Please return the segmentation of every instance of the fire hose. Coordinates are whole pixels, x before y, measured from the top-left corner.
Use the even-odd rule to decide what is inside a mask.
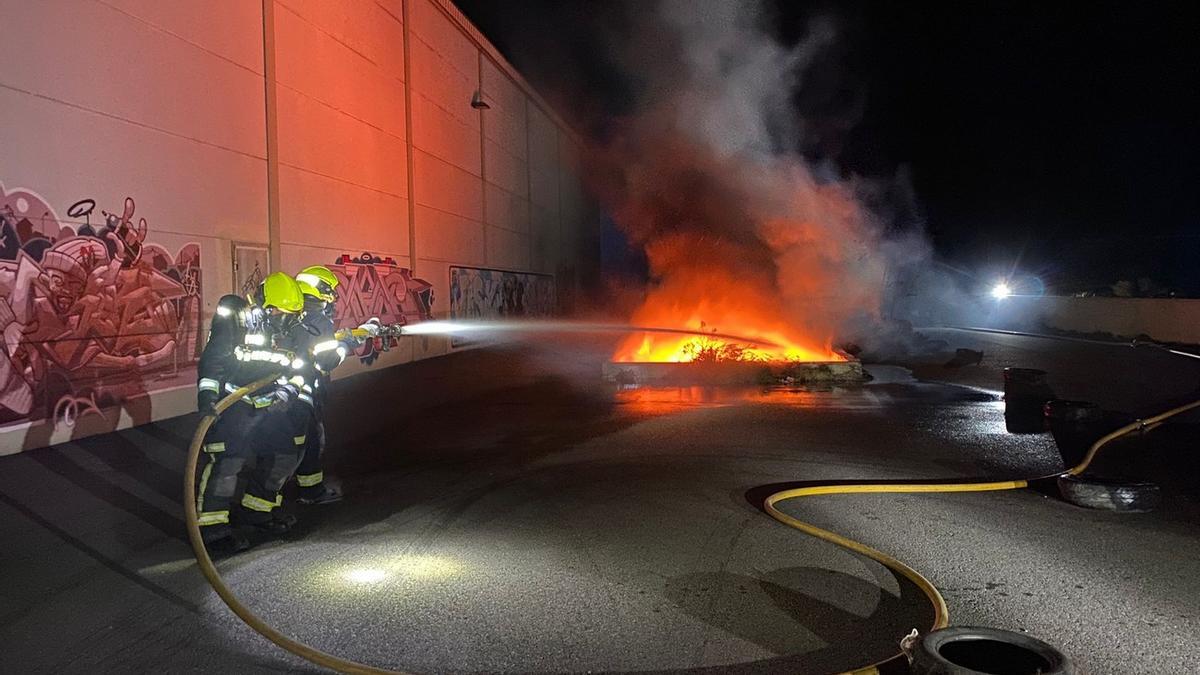
[[[910,581],[924,593],[934,609],[934,620],[930,631],[948,627],[949,618],[947,604],[935,586],[916,570],[892,556],[864,544],[802,521],[779,510],[776,504],[796,498],[830,494],[982,492],[1021,489],[1043,480],[1054,479],[1061,475],[1078,475],[1084,472],[1103,448],[1110,443],[1131,433],[1148,431],[1161,425],[1169,418],[1200,407],[1200,399],[1143,420],[1138,420],[1107,434],[1092,444],[1082,462],[1062,473],[1055,473],[1035,478],[992,482],[888,484],[860,483],[812,486],[785,490],[771,494],[764,501],[764,510],[781,523],[874,560]],[[856,675],[866,675],[880,672],[878,668],[884,664],[904,657],[903,651],[890,657],[850,672]]]
[[[340,341],[350,340],[360,343],[373,338],[378,338],[381,351],[389,351],[393,339],[407,334],[405,330],[406,324],[396,323],[394,324],[376,325],[374,330],[370,331],[361,327],[349,329],[340,329],[335,332],[334,339]]]
[[[321,651],[291,638],[271,626],[243,604],[225,583],[210,557],[202,539],[198,522],[195,477],[200,453],[207,431],[220,414],[248,394],[269,385],[276,380],[277,375],[273,374],[235,390],[215,405],[215,414],[203,416],[198,426],[189,449],[184,476],[184,504],[188,536],[199,567],[206,579],[225,604],[248,626],[280,647],[314,664],[345,673],[371,675],[392,675],[401,672],[378,668],[341,658]]]
[[[766,512],[781,523],[874,560],[915,584],[927,597],[934,609],[933,631],[948,626],[948,610],[945,600],[936,587],[917,571],[900,560],[867,545],[810,524],[782,512],[777,507],[781,502],[797,498],[833,494],[985,492],[1026,488],[1032,483],[1068,474],[1079,475],[1087,469],[1101,449],[1110,443],[1131,433],[1154,429],[1172,417],[1200,407],[1198,400],[1143,420],[1138,420],[1104,436],[1092,444],[1083,460],[1062,474],[1055,473],[1036,478],[993,482],[882,484],[865,483],[809,486],[776,492],[766,498],[763,505]],[[204,545],[198,522],[195,476],[205,435],[218,416],[244,396],[274,382],[278,376],[274,374],[237,389],[217,403],[213,414],[204,416],[197,427],[188,452],[184,474],[184,502],[187,532],[199,567],[205,578],[225,604],[249,627],[281,648],[314,664],[344,673],[370,675],[408,675],[403,671],[384,669],[334,656],[289,637],[273,627],[244,605],[222,579]],[[876,673],[881,665],[904,657],[903,652],[849,672],[864,675]]]

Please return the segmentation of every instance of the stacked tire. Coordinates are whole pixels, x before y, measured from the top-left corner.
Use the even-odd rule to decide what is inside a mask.
[[[1006,429],[1011,433],[1039,433],[1045,430],[1043,407],[1047,401],[1055,398],[1055,394],[1047,382],[1047,372],[1037,369],[1008,367],[1003,370]]]

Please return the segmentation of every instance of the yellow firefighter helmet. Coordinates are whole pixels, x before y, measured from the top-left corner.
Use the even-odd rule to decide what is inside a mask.
[[[297,282],[303,296],[310,296],[322,301],[325,302],[324,296],[315,287],[304,281],[297,281]]]
[[[317,265],[307,267],[296,275],[296,280],[315,289],[317,293],[305,293],[319,297],[326,302],[334,302],[337,298],[336,288],[340,284],[337,276],[326,267]]]
[[[265,309],[274,308],[286,313],[296,313],[302,310],[304,302],[300,284],[294,279],[283,272],[276,272],[267,276],[260,285],[258,299],[259,304]]]

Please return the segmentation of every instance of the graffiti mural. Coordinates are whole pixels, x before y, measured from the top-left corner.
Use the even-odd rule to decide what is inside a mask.
[[[554,314],[557,308],[554,276],[465,267],[450,267],[450,316],[455,319],[488,319],[504,317],[523,317],[528,318],[547,317]]]
[[[189,243],[174,252],[149,240],[150,227],[145,216],[135,218],[135,200],[127,196],[118,211],[97,210],[97,202],[87,198],[69,205],[64,221],[41,195],[28,189],[7,190],[0,183],[0,332],[0,426],[45,419],[51,427],[73,427],[82,416],[104,416],[106,409],[123,407],[136,420],[144,413],[148,418],[148,391],[194,381],[194,365],[199,355],[202,305],[199,243]]]
[[[413,276],[410,269],[398,266],[394,259],[363,253],[356,258],[344,253],[329,269],[339,277],[339,298],[336,307],[335,323],[338,328],[350,328],[358,326],[372,318],[378,318],[382,324],[409,324],[431,319],[434,294],[432,286],[428,281]],[[369,342],[360,349],[359,356],[366,363],[373,363],[380,349],[394,347],[397,340],[392,337],[392,344],[385,345]]]
[[[375,316],[384,324],[398,323],[406,324],[432,319],[433,290],[431,283],[412,276],[411,270],[398,266],[394,259],[377,257],[367,252],[355,258],[343,253],[329,269],[339,277],[339,298],[335,320],[339,328],[356,326]]]
[[[555,279],[550,275],[511,272],[489,269],[465,267],[450,267],[450,315],[452,319],[491,319],[503,317],[517,317],[534,318],[551,316],[556,310]],[[470,344],[469,339],[453,337],[450,344],[454,347],[462,347]]]

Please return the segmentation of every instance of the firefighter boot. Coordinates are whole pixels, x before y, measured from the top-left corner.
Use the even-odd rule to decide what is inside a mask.
[[[241,520],[262,533],[273,536],[280,536],[288,533],[295,525],[298,522],[294,516],[276,510],[270,514],[268,518],[257,518],[253,517]]]
[[[235,514],[235,518],[238,524],[249,526],[264,534],[275,536],[286,534],[297,522],[295,517],[282,511],[279,506],[280,500],[268,501],[255,496],[248,491],[243,496],[241,507]]]
[[[211,558],[219,558],[229,556],[249,549],[251,545],[248,539],[235,531],[228,525],[215,525],[202,528],[202,536],[205,546]]]
[[[301,487],[298,493],[296,500],[298,503],[306,505],[317,505],[334,503],[342,500],[344,495],[342,491],[339,487],[325,482],[322,482],[314,486]]]

